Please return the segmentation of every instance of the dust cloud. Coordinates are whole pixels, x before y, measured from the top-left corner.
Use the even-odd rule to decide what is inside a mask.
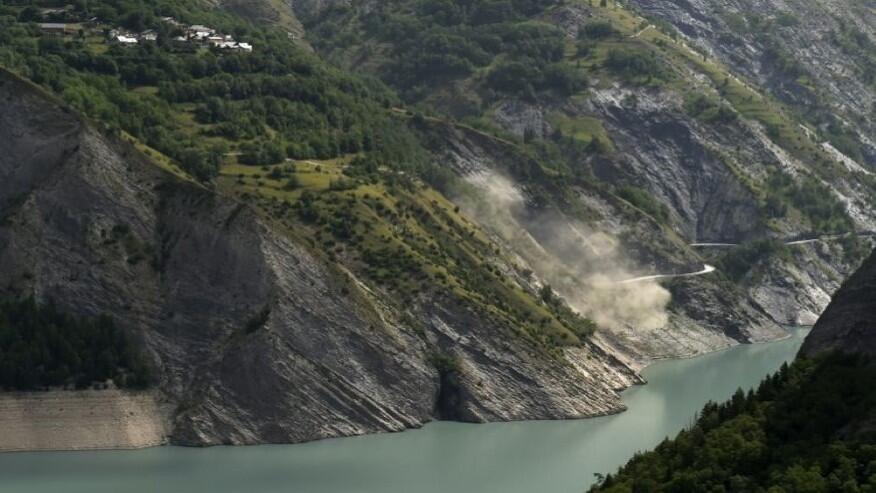
[[[622,250],[620,242],[610,234],[592,229],[558,213],[532,214],[526,206],[524,196],[511,180],[494,173],[482,173],[468,177],[466,190],[456,195],[455,200],[468,216],[496,235],[498,239],[516,253],[541,281],[548,284],[576,311],[607,329],[633,329],[648,331],[665,327],[668,322],[667,306],[671,297],[669,292],[653,280],[621,283],[636,277],[635,266]]]

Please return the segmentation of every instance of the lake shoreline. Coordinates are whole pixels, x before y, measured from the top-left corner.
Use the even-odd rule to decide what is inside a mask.
[[[632,387],[622,394],[628,412],[590,419],[555,421],[528,421],[473,424],[434,421],[403,433],[364,434],[354,437],[327,439],[292,445],[222,446],[201,448],[168,446],[126,451],[28,452],[0,454],[0,473],[4,488],[21,493],[114,493],[121,490],[132,493],[209,491],[213,493],[237,493],[241,491],[315,493],[443,493],[447,491],[477,491],[481,493],[530,493],[535,490],[556,493],[579,493],[594,481],[594,474],[613,472],[637,452],[651,449],[667,436],[675,436],[708,401],[719,402],[729,398],[737,388],[756,387],[765,376],[777,371],[783,362],[793,360],[806,334],[805,329],[791,332],[792,338],[770,344],[748,344],[694,358],[652,364],[643,372],[650,385]]]
[[[127,391],[115,389],[102,390],[55,390],[40,392],[12,392],[0,394],[0,451],[4,453],[55,451],[133,450],[165,445],[169,429],[169,411],[162,404],[156,391]]]
[[[13,438],[9,435],[0,438],[0,454],[40,452],[127,451],[161,447],[176,447],[198,449],[217,447],[246,447],[298,445],[333,440],[339,440],[374,435],[392,435],[415,431],[434,423],[455,423],[477,425],[508,423],[582,421],[620,415],[630,410],[626,404],[616,411],[572,418],[553,420],[513,420],[485,423],[477,423],[431,420],[403,430],[358,434],[292,443],[273,443],[230,445],[203,447],[172,443],[169,436],[171,410],[161,406],[158,392],[152,391],[138,394],[151,396],[145,401],[125,400],[125,396],[132,396],[139,393],[113,390],[88,390],[80,391],[16,392],[0,393],[0,428],[6,428],[23,414],[9,411],[10,404],[18,400],[20,405],[33,410],[40,402],[55,400],[72,411],[73,415],[61,413],[44,413],[40,420],[30,422],[34,437],[26,437],[19,433]],[[744,346],[770,345],[795,337],[791,330],[803,330],[808,327],[786,327],[787,335],[779,339],[732,345],[706,352],[667,358],[656,358],[649,361],[639,370],[640,374],[655,365],[663,363],[691,360],[732,350]],[[46,432],[59,429],[54,424],[58,421],[72,423],[77,427],[87,430],[100,430],[97,435],[90,433],[79,433],[72,436],[82,437],[83,444],[74,444],[70,434],[58,436],[46,436]],[[89,400],[109,405],[110,413],[95,416],[96,422],[89,423],[84,417],[75,415],[77,407],[88,406]],[[112,415],[112,409],[121,408],[132,405],[141,406],[135,413],[138,422],[125,423],[123,417]],[[649,384],[643,376],[643,382],[634,384],[617,392],[622,396],[633,389]],[[138,435],[137,429],[146,427],[147,432]],[[28,420],[34,420],[33,416],[29,415]]]

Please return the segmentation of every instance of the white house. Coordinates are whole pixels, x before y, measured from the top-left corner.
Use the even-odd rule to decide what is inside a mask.
[[[215,31],[211,28],[201,25],[191,25],[186,31],[190,38],[191,37],[200,40],[204,40],[209,37],[212,36]]]
[[[137,38],[123,34],[119,34],[113,38],[113,42],[123,45],[133,45],[138,44]]]

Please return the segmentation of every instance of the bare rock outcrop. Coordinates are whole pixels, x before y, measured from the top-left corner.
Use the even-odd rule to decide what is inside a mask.
[[[827,352],[836,351],[852,354],[876,355],[876,254],[874,254],[857,272],[844,283],[807,338],[801,350],[801,355],[812,356]]]
[[[60,391],[23,393],[0,393],[0,452],[19,451],[76,450],[103,449],[130,449],[150,447],[166,443],[169,431],[169,409],[155,392],[131,392],[116,390]]]

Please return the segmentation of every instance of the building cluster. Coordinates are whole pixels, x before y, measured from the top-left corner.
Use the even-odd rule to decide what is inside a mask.
[[[231,35],[223,34],[210,27],[201,25],[185,25],[170,17],[163,17],[163,21],[173,26],[183,34],[174,37],[174,42],[212,47],[225,50],[236,50],[248,52],[253,51],[253,46],[249,43],[236,41]],[[108,31],[107,39],[109,43],[121,45],[134,45],[144,42],[156,42],[158,38],[158,33],[152,29],[137,33],[120,28],[114,28]],[[80,31],[82,24],[78,23],[40,23],[39,27],[44,33],[60,35],[71,35]],[[87,23],[93,25],[97,23],[97,19],[92,19]]]
[[[249,52],[253,49],[251,44],[237,41],[230,35],[219,33],[215,29],[201,25],[182,26],[171,18],[164,18],[165,21],[172,23],[183,30],[183,35],[176,37],[174,41],[188,43],[197,43],[222,49],[240,50]]]
[[[134,45],[143,42],[156,42],[158,37],[156,31],[150,30],[144,31],[140,33],[134,33],[119,29],[113,29],[109,31],[108,37],[109,43],[124,45]]]

